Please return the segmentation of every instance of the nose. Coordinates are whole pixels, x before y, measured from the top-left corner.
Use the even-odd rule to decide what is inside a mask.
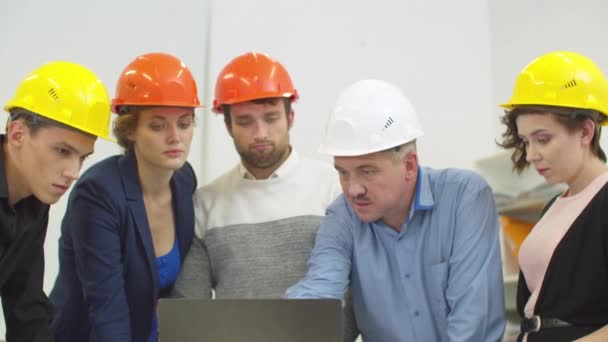
[[[257,122],[255,126],[255,137],[260,140],[266,140],[268,137],[268,129],[267,125],[263,122]]]
[[[168,129],[168,134],[167,138],[170,144],[171,143],[175,143],[179,142],[180,138],[179,133],[179,129],[177,125],[177,123],[176,123],[168,125],[167,131]]]
[[[537,150],[532,144],[528,144],[526,147],[525,154],[526,152],[526,161],[530,163],[537,161],[540,159],[540,156]]]
[[[63,176],[69,179],[70,183],[77,179],[78,179],[79,174],[82,166],[82,160],[79,158],[74,158],[74,160],[71,160],[66,167],[63,172]]]
[[[364,186],[361,183],[357,182],[350,182],[347,186],[347,187],[346,191],[349,196],[355,198],[361,195],[365,194],[366,191]]]

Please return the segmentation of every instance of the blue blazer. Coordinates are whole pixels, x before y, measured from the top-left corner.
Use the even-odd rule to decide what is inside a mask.
[[[71,193],[66,212],[62,222],[59,244],[59,273],[50,297],[55,307],[55,316],[52,324],[56,342],[70,341],[79,342],[127,342],[146,341],[151,333],[153,316],[159,292],[159,287],[155,253],[145,210],[135,157],[131,152],[125,155],[110,157],[92,166],[81,176]],[[194,213],[192,195],[196,188],[196,176],[187,162],[181,169],[175,172],[171,180],[171,187],[176,233],[182,264],[192,242],[194,231]]]

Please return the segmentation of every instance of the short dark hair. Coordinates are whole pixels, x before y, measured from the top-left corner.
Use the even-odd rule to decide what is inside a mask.
[[[291,99],[288,97],[272,97],[268,98],[255,99],[248,101],[257,104],[262,104],[262,105],[266,104],[275,105],[279,101],[283,101],[284,106],[286,114],[288,118],[291,111]],[[231,125],[231,105],[225,104],[221,105],[223,111],[225,124],[230,127]]]
[[[30,134],[34,136],[38,133],[40,129],[48,127],[54,127],[66,129],[93,136],[89,133],[83,131],[76,128],[33,112],[23,108],[19,107],[15,107],[10,110],[10,116],[7,122],[6,130],[8,131],[8,123],[15,121],[20,120],[24,122],[30,131]]]
[[[502,134],[502,140],[496,143],[499,146],[506,149],[514,149],[511,158],[513,165],[513,170],[520,173],[530,164],[526,159],[525,144],[519,136],[516,120],[520,115],[539,114],[549,114],[554,116],[563,127],[569,132],[573,132],[581,128],[585,120],[592,120],[595,124],[596,129],[591,144],[591,152],[602,161],[606,163],[606,156],[599,143],[601,131],[600,123],[607,118],[605,115],[599,112],[593,110],[563,107],[541,106],[521,106],[513,109],[505,111],[505,115],[501,117],[501,122],[506,126],[506,130]]]

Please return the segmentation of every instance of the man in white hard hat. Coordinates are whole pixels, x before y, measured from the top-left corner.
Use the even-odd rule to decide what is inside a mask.
[[[343,193],[329,208],[318,233],[305,278],[287,290],[286,298],[341,298],[350,283],[352,289],[357,325],[365,341],[500,341],[505,323],[502,270],[499,246],[499,225],[491,189],[481,176],[469,171],[453,169],[438,170],[419,166],[415,140],[424,135],[412,105],[396,86],[380,80],[365,80],[354,83],[343,91],[329,120],[320,152],[334,156],[334,164],[340,176]]]

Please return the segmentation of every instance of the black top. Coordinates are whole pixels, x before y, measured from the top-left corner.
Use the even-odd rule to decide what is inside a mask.
[[[44,253],[43,248],[48,220],[49,205],[44,204],[33,196],[21,200],[12,208],[9,202],[9,198],[5,167],[3,146],[5,139],[4,135],[0,135],[0,293],[6,324],[6,338],[7,342],[17,341],[38,342],[53,340],[50,330],[50,322],[52,318],[52,305],[43,291],[44,263]]]
[[[597,193],[576,219],[556,247],[548,266],[536,304],[534,314],[548,318],[558,318],[574,325],[570,327],[550,328],[528,334],[528,342],[549,341],[554,342],[574,340],[601,328],[608,323],[608,183]],[[517,309],[520,316],[524,317],[524,308],[530,295],[524,276],[520,272],[517,297]]]

